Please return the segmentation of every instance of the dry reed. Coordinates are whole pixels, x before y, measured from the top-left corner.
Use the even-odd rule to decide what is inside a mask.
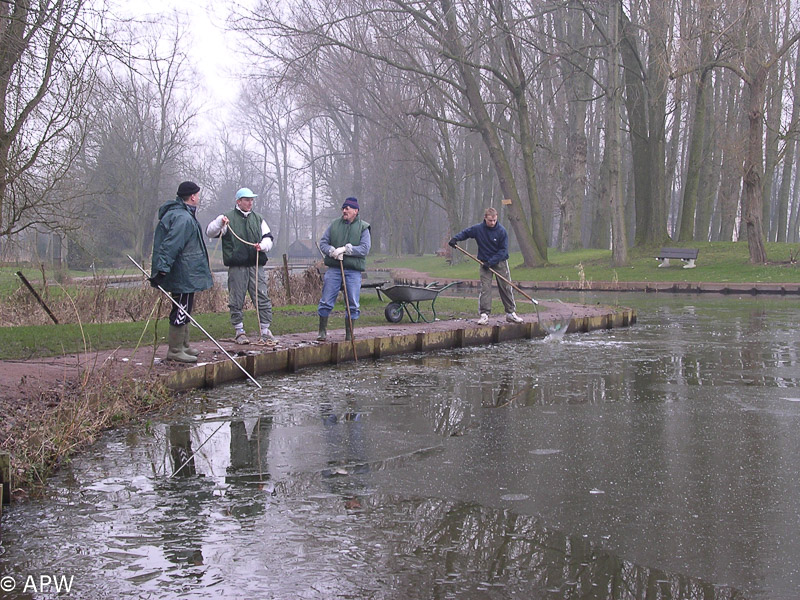
[[[57,293],[47,281],[37,283],[37,292],[61,323],[76,323],[80,314],[83,323],[99,323],[133,321],[137,322],[147,320],[161,293],[145,282],[124,287],[115,287],[115,279],[108,277],[94,277],[89,279],[66,281],[61,283],[68,292]],[[291,274],[287,291],[285,270],[271,269],[268,277],[270,298],[274,306],[299,305],[316,303],[321,292],[322,278],[320,271],[320,264],[312,265],[300,274]],[[0,326],[46,325],[52,323],[49,316],[25,287],[21,283],[19,288],[0,302]],[[227,311],[227,290],[216,282],[212,289],[195,295],[195,313]],[[170,305],[162,302],[160,319],[169,313]],[[252,308],[248,298],[246,308]]]
[[[42,486],[53,471],[78,450],[92,443],[102,431],[131,421],[148,412],[168,405],[175,399],[159,381],[149,378],[140,380],[116,375],[108,368],[101,367],[88,373],[85,379],[69,381],[57,389],[43,390],[28,403],[18,405],[16,414],[7,415],[0,430],[0,449],[11,453],[13,485],[24,490],[36,490]]]
[[[38,490],[53,471],[79,449],[92,443],[103,430],[131,421],[148,411],[167,406],[175,398],[154,378],[137,379],[113,373],[108,365],[99,365],[85,371],[82,377],[67,382],[54,389],[32,391],[32,396],[24,402],[8,405],[0,423],[0,451],[10,452],[15,485],[24,490]],[[80,323],[123,321],[145,321],[153,316],[154,306],[160,305],[163,318],[170,310],[168,302],[158,302],[162,295],[145,283],[128,287],[113,287],[111,278],[95,277],[90,280],[66,281],[62,279],[53,288],[45,281],[39,283],[39,294],[61,323]],[[320,295],[322,279],[319,265],[313,265],[301,274],[290,276],[287,289],[285,271],[272,269],[269,273],[270,298],[275,306],[316,303]],[[7,326],[49,324],[51,320],[26,288],[21,287],[0,302],[0,324]],[[216,284],[211,290],[196,295],[196,312],[227,312],[227,290]]]

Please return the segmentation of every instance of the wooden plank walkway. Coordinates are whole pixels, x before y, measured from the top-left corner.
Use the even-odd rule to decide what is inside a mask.
[[[628,308],[558,303],[547,306],[540,305],[539,319],[535,314],[522,315],[525,322],[517,324],[505,322],[505,315],[492,316],[488,325],[480,326],[473,320],[460,319],[437,321],[433,323],[402,323],[392,326],[356,328],[356,354],[359,361],[382,358],[395,355],[499,343],[519,339],[544,338],[548,331],[542,324],[550,326],[569,318],[565,333],[570,334],[634,325],[636,321],[635,310]],[[344,329],[329,332],[328,341],[315,342],[316,332],[280,336],[278,346],[271,348],[252,346],[237,346],[228,352],[242,354],[234,359],[255,378],[273,373],[293,372],[306,367],[340,364],[354,360],[352,345],[344,340]],[[161,376],[168,387],[175,390],[184,390],[213,387],[221,384],[247,379],[243,372],[221,353],[203,351],[197,365],[181,366]],[[212,350],[207,347],[210,342],[204,342],[204,348]],[[213,359],[204,361],[205,356]]]

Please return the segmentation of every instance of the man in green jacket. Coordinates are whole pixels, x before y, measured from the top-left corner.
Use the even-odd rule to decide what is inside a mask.
[[[208,255],[200,227],[195,215],[199,202],[200,187],[195,182],[185,181],[180,184],[175,198],[164,203],[158,210],[158,222],[154,236],[150,282],[153,287],[160,287],[171,294],[175,302],[169,316],[169,326],[167,360],[189,363],[197,362],[198,351],[189,347],[189,334],[188,325],[194,302],[194,293],[212,288],[213,284]]]
[[[328,319],[342,285],[342,270],[344,271],[345,287],[350,310],[350,318],[345,320],[346,330],[346,341],[352,338],[352,324],[360,315],[359,305],[362,274],[366,267],[366,257],[371,247],[370,225],[359,217],[359,203],[355,197],[347,197],[342,206],[342,217],[334,221],[325,231],[320,241],[319,248],[325,256],[324,261],[328,268],[324,275],[321,298],[318,305],[319,329],[317,340],[322,341],[326,339]]]
[[[257,308],[260,327],[260,342],[270,344],[275,344],[275,338],[270,330],[273,313],[271,301],[268,294],[268,283],[264,266],[267,261],[267,252],[272,248],[274,239],[270,229],[263,217],[253,210],[254,201],[257,196],[248,188],[241,188],[235,193],[236,207],[227,213],[220,215],[207,226],[206,234],[211,238],[222,237],[223,262],[228,268],[228,304],[230,312],[231,323],[235,331],[235,341],[239,344],[250,344],[243,325],[243,308],[247,294]]]

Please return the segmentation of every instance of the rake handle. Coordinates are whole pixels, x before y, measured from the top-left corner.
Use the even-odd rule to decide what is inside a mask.
[[[500,279],[507,283],[514,289],[529,300],[535,305],[538,305],[538,301],[530,296],[522,290],[509,279],[490,267],[486,267]],[[453,247],[457,248],[461,252],[483,266],[485,264],[475,256],[459,246],[456,243]]]

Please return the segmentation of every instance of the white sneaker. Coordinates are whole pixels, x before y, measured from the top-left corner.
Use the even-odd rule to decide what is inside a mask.
[[[477,321],[477,324],[482,325],[487,325],[488,323],[488,315],[484,313],[482,313]]]
[[[515,312],[510,312],[512,313],[506,313],[506,321],[514,323],[522,323],[523,319],[518,316]]]

